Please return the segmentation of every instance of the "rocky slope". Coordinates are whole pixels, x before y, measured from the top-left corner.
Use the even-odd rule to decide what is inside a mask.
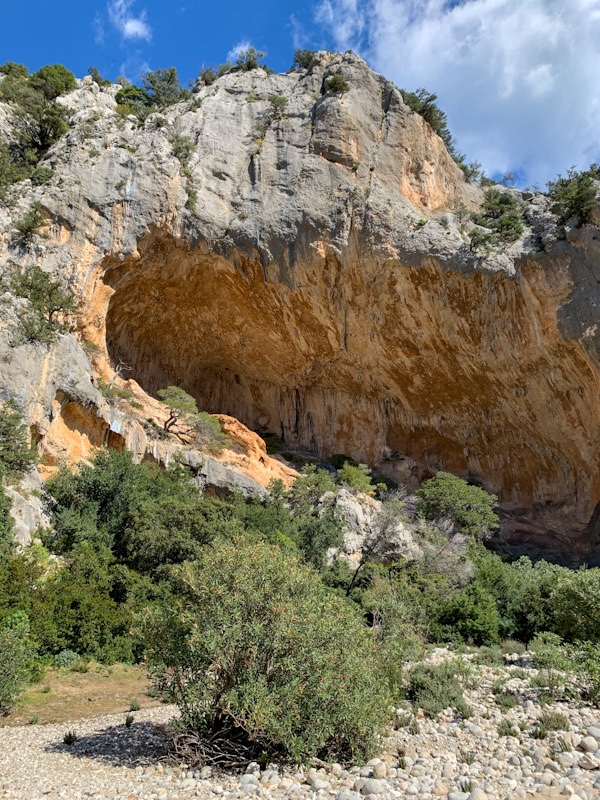
[[[485,256],[470,250],[462,221],[465,208],[476,208],[483,196],[479,187],[466,182],[439,139],[390,82],[370,71],[358,56],[319,53],[308,71],[272,76],[261,70],[226,75],[210,86],[198,86],[190,100],[149,117],[143,125],[115,113],[117,87],[99,87],[88,78],[61,100],[73,113],[71,129],[50,151],[43,164],[54,168],[54,178],[43,188],[23,183],[17,207],[0,210],[0,258],[24,265],[37,263],[73,287],[84,306],[77,339],[95,344],[94,370],[74,337],[62,337],[54,348],[9,348],[10,317],[5,321],[0,380],[2,396],[16,395],[25,405],[47,463],[84,456],[91,446],[106,441],[157,457],[143,417],[159,413],[151,395],[172,382],[194,395],[202,408],[234,417],[250,429],[278,432],[289,446],[311,450],[323,457],[343,452],[414,488],[421,478],[440,468],[477,480],[502,499],[505,539],[520,548],[542,545],[593,560],[598,541],[594,511],[600,498],[599,456],[600,380],[597,329],[600,286],[598,229],[568,227],[561,241],[544,197],[523,195],[529,227],[519,241]],[[94,375],[109,380],[120,362],[132,368],[123,375],[144,412],[136,414],[128,404],[109,407],[98,391]],[[45,236],[23,251],[10,236],[13,224],[36,199],[46,217]],[[327,78],[340,72],[351,88],[341,95],[324,90]],[[280,468],[252,478],[264,485]],[[181,142],[192,149],[188,159],[181,157]],[[272,101],[275,96],[288,98],[284,108]]]

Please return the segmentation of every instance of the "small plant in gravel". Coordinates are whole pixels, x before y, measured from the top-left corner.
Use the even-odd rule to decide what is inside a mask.
[[[499,692],[494,691],[496,705],[503,710],[506,711],[516,706],[517,704],[517,699],[513,693],[503,690],[497,691]]]
[[[472,711],[465,700],[461,686],[457,678],[453,662],[444,662],[436,666],[425,664],[418,665],[411,670],[407,690],[407,696],[416,708],[421,708],[427,716],[434,717],[447,708],[452,707],[464,718],[471,717]]]
[[[130,728],[134,721],[134,718],[132,714],[128,714],[125,719],[125,727]]]
[[[35,715],[29,718],[28,717],[27,724],[30,725],[34,725],[38,723],[38,716]]]
[[[462,792],[466,794],[470,794],[474,790],[474,786],[473,782],[469,779],[460,781],[460,787]]]
[[[540,721],[532,727],[530,734],[532,738],[540,740],[546,739],[548,734],[548,730],[545,725]]]
[[[77,734],[73,730],[69,730],[64,734],[63,739],[63,744],[70,746],[76,742],[78,738]]]
[[[508,719],[503,719],[498,726],[498,737],[511,736],[517,736],[517,731],[512,723]]]
[[[130,702],[129,706],[129,710],[133,712],[138,711],[139,711],[141,706],[139,701],[137,698],[133,698]]]
[[[546,711],[539,718],[538,723],[546,728],[547,731],[568,731],[570,727],[569,721],[566,715],[560,713],[555,711]]]
[[[458,754],[458,760],[462,763],[469,765],[473,764],[476,760],[477,754],[475,751],[470,750],[466,751],[461,749]]]

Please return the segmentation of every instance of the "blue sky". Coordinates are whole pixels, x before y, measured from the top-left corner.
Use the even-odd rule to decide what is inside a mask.
[[[278,72],[290,67],[296,47],[356,50],[372,67],[411,91],[421,86],[437,93],[461,152],[482,163],[488,174],[496,175],[511,170],[519,174],[521,184],[544,184],[573,165],[583,168],[600,159],[600,0],[357,0],[226,0],[220,3],[195,0],[90,0],[86,3],[69,0],[0,0],[0,62],[12,60],[24,63],[33,71],[45,64],[62,62],[81,78],[92,64],[112,80],[122,73],[135,82],[141,71],[176,65],[183,83],[195,77],[202,65],[222,63],[230,52],[246,42],[266,51],[268,64]]]

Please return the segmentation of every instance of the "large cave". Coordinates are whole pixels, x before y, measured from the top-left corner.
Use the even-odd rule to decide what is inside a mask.
[[[314,262],[298,265],[291,279],[239,253],[226,257],[153,232],[139,244],[139,258],[107,263],[104,280],[112,292],[106,318],[106,342],[112,362],[124,361],[133,368],[131,375],[149,394],[175,383],[194,396],[203,410],[231,414],[253,429],[277,431],[289,446],[311,450],[322,456],[343,452],[401,478],[408,459],[414,460],[413,472],[442,469],[480,480],[486,488],[499,494],[506,510],[544,513],[549,510],[572,531],[587,525],[600,495],[598,464],[600,444],[595,433],[600,415],[599,375],[579,342],[562,338],[557,325],[557,310],[570,288],[559,272],[533,261],[520,264],[517,274],[447,271],[432,258],[415,267],[366,257],[315,257]]]

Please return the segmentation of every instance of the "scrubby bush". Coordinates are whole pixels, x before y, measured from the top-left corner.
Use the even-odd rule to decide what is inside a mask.
[[[342,94],[350,90],[350,83],[344,78],[342,74],[338,72],[327,77],[324,83],[324,87],[325,91],[337,94]]]
[[[19,611],[5,619],[0,626],[0,662],[3,666],[0,670],[0,716],[8,714],[16,698],[25,684],[29,662],[32,656],[32,650],[29,639],[29,621],[24,613]]]
[[[184,441],[195,441],[198,445],[216,451],[222,450],[230,440],[222,430],[218,420],[205,412],[199,412],[195,399],[180,388],[175,386],[170,386],[157,392],[160,399],[169,409],[169,417],[164,424],[165,433],[171,432]]]
[[[294,56],[293,67],[298,69],[307,70],[310,66],[315,55],[315,51],[310,50],[306,49],[299,49],[295,51]]]
[[[298,762],[314,756],[348,762],[366,757],[373,749],[386,717],[389,699],[385,684],[379,680],[376,655],[370,633],[350,604],[326,591],[316,572],[274,546],[238,540],[232,543],[218,542],[195,563],[184,566],[175,602],[150,615],[144,627],[148,659],[156,687],[180,707],[183,725],[206,735],[242,735],[261,752]]]
[[[31,207],[26,213],[16,221],[14,225],[15,235],[14,240],[20,245],[24,247],[31,245],[34,239],[39,233],[45,221],[44,215],[41,213],[40,204],[36,202]]]
[[[15,271],[11,277],[10,290],[17,297],[25,298],[29,303],[27,311],[19,316],[17,326],[18,337],[23,341],[48,344],[54,341],[57,335],[68,330],[68,326],[61,321],[61,317],[77,313],[78,305],[72,293],[64,288],[59,281],[54,280],[36,264],[27,268],[23,272]]]
[[[371,477],[371,472],[366,464],[360,464],[356,465],[346,460],[343,465],[339,470],[339,478],[342,484],[352,490],[372,496],[375,492],[375,487],[372,482]]]
[[[23,420],[22,412],[14,401],[0,405],[0,477],[5,473],[12,475],[19,475],[29,470],[36,462],[36,451],[31,447],[27,427]]]
[[[592,211],[598,203],[598,189],[597,182],[600,178],[600,165],[593,163],[587,171],[578,171],[572,168],[567,171],[566,177],[559,175],[555,181],[547,182],[548,194],[552,202],[552,211],[558,215],[559,224],[563,224],[572,217],[576,217],[580,225],[588,222]]]
[[[60,64],[44,66],[30,77],[30,83],[33,88],[43,94],[46,100],[50,101],[61,95],[71,91],[75,89],[77,84],[74,74],[69,70]]]
[[[451,156],[461,162],[463,157],[458,155],[453,138],[448,127],[447,116],[439,107],[436,103],[437,95],[429,92],[425,88],[421,87],[414,92],[409,92],[401,89],[401,93],[404,101],[408,106],[412,110],[419,114],[429,125],[432,129],[442,140]]]
[[[163,109],[189,97],[190,91],[181,87],[177,70],[174,66],[166,69],[158,69],[154,71],[148,71],[142,74],[142,83],[151,104],[159,109]]]
[[[100,87],[107,86],[111,86],[111,81],[103,77],[96,66],[90,66],[87,71],[87,72],[92,78]]]
[[[482,227],[491,229],[498,241],[508,243],[516,241],[521,235],[523,231],[523,222],[522,213],[516,196],[510,192],[492,188],[486,191],[482,208],[480,213],[474,215],[474,221]]]
[[[408,681],[407,696],[416,709],[420,708],[429,716],[434,717],[447,708],[453,708],[465,718],[472,716],[472,711],[466,702],[460,683],[456,676],[456,665],[450,660],[436,666],[427,664],[419,664],[410,671]]]
[[[600,607],[600,568],[592,568],[571,572],[564,569],[555,585],[552,594],[552,602],[555,614],[555,625],[554,630],[562,637],[570,641],[580,640],[600,643],[600,619],[597,612]]]
[[[432,520],[443,518],[451,519],[464,533],[477,537],[487,537],[499,527],[497,514],[493,510],[497,504],[499,498],[447,472],[438,472],[435,476],[422,484],[417,493],[419,498],[417,510],[425,519]]]

